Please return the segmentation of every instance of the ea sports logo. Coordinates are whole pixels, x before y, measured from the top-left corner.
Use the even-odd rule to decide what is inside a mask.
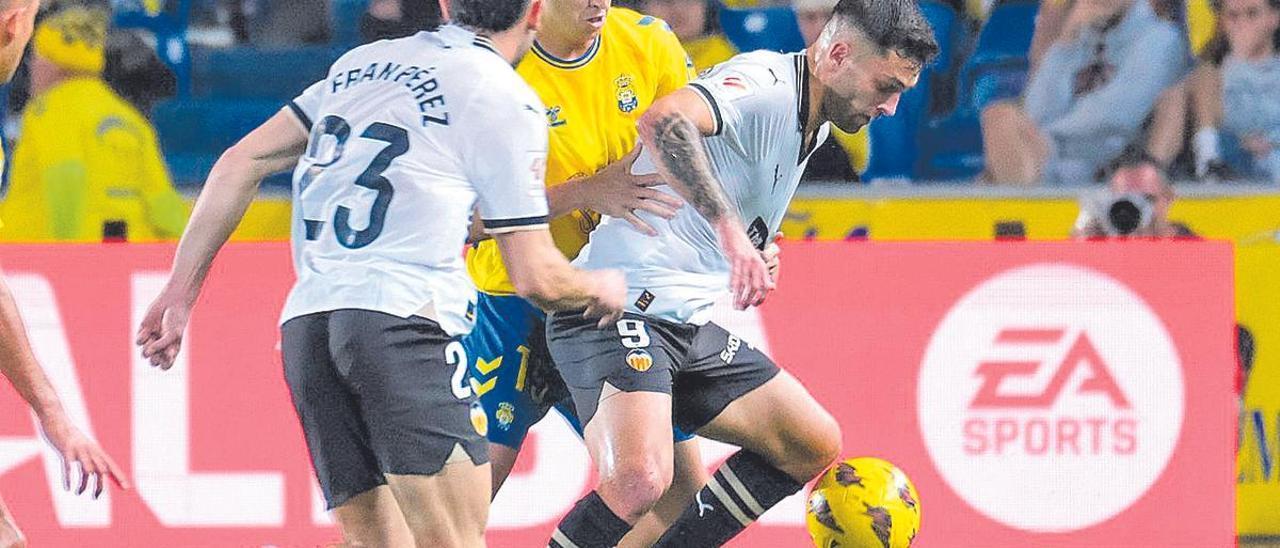
[[[1184,405],[1182,369],[1173,344],[1161,321],[1141,298],[1119,282],[1099,272],[1068,265],[1034,265],[1003,272],[970,291],[949,312],[934,332],[925,354],[918,385],[918,412],[924,441],[934,463],[952,489],[980,513],[1009,526],[1035,532],[1065,532],[1087,528],[1118,515],[1142,497],[1164,470],[1180,435]]]

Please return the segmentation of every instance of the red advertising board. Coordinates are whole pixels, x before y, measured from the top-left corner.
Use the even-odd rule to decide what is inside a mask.
[[[725,311],[717,319],[797,375],[841,422],[847,455],[881,456],[904,468],[919,489],[924,523],[915,544],[928,547],[1137,546],[1224,547],[1234,545],[1234,443],[1232,267],[1230,245],[1210,242],[1142,243],[794,243],[785,246],[781,287],[762,308],[744,313]],[[164,280],[173,249],[167,246],[0,246],[0,258],[31,332],[33,344],[73,416],[126,468],[136,488],[94,501],[60,492],[59,464],[38,437],[32,418],[11,390],[0,391],[0,491],[34,546],[312,546],[335,542],[338,536],[323,514],[277,356],[277,315],[292,278],[286,245],[244,244],[230,246],[219,259],[190,325],[187,347],[173,371],[159,372],[140,360],[131,343],[138,320]],[[515,473],[493,507],[490,546],[544,546],[553,525],[594,480],[586,453],[568,428],[553,418],[538,426]],[[806,546],[803,494],[783,502],[733,546]],[[732,448],[706,441],[704,451],[711,466]]]

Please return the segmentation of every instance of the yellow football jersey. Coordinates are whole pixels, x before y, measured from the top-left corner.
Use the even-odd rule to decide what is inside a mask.
[[[581,58],[569,60],[555,58],[536,44],[517,68],[518,73],[534,88],[546,107],[550,133],[546,180],[548,186],[591,175],[629,153],[638,144],[636,121],[655,99],[682,87],[693,77],[692,65],[676,37],[662,20],[617,7],[610,9],[600,36]],[[496,245],[492,240],[482,242],[468,252],[467,262],[470,274],[480,291],[499,295],[515,294]],[[588,235],[599,220],[598,213],[580,210],[553,220],[550,229],[557,246],[568,258],[573,259],[588,240]]]
[[[34,98],[23,113],[22,131],[16,142],[10,173],[10,188],[0,210],[9,225],[0,237],[8,241],[101,241],[105,221],[124,221],[130,241],[149,241],[179,237],[187,216],[187,204],[172,186],[151,124],[134,108],[117,95],[98,78],[75,78],[63,82]]]

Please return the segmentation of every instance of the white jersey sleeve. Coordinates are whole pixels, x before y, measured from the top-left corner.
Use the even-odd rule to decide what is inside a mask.
[[[320,109],[322,96],[322,89],[325,83],[323,80],[313,84],[306,89],[297,97],[289,102],[285,108],[292,112],[308,133],[309,132]]]
[[[544,181],[548,142],[548,129],[543,106],[531,90],[518,88],[509,93],[490,93],[473,97],[467,107],[468,152],[463,155],[468,179],[472,184],[477,195],[477,207],[486,232],[491,234],[547,228],[548,210]]]
[[[768,142],[768,137],[779,133],[776,126],[787,122],[795,108],[796,93],[794,79],[787,75],[779,74],[776,68],[746,61],[740,56],[711,69],[689,84],[709,106],[715,120],[714,136],[724,138],[751,159],[763,159],[774,147],[775,143]]]

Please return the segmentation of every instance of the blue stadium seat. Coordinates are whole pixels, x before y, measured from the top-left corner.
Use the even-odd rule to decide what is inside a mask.
[[[930,110],[930,101],[936,80],[950,71],[953,64],[955,34],[957,15],[953,8],[939,2],[925,0],[920,6],[933,29],[940,51],[934,62],[925,68],[916,87],[903,94],[894,117],[877,119],[869,128],[871,148],[868,167],[863,176],[864,180],[891,178],[907,178],[912,177],[918,154],[917,142],[921,126],[927,118]]]
[[[739,51],[767,50],[784,52],[799,51],[805,47],[794,11],[788,5],[774,7],[742,9],[721,8],[719,18],[721,27],[725,35]]]
[[[1018,0],[997,4],[980,33],[974,53],[960,70],[957,93],[957,105],[953,112],[927,122],[920,134],[918,142],[919,158],[915,167],[915,174],[919,179],[936,180],[970,179],[980,173],[984,166],[980,123],[979,119],[982,109],[993,101],[1020,96],[1028,77],[1028,54],[1039,4],[1032,1]]]
[[[195,95],[225,98],[270,99],[281,101],[293,98],[311,84],[325,77],[331,64],[340,56],[343,50],[326,46],[322,47],[303,47],[277,50],[243,47],[199,52],[195,54],[196,69],[193,75]]]
[[[174,180],[179,184],[199,184],[206,178],[209,169],[221,153],[282,108],[282,102],[271,100],[226,99],[176,99],[157,104],[153,113],[153,121]]]

